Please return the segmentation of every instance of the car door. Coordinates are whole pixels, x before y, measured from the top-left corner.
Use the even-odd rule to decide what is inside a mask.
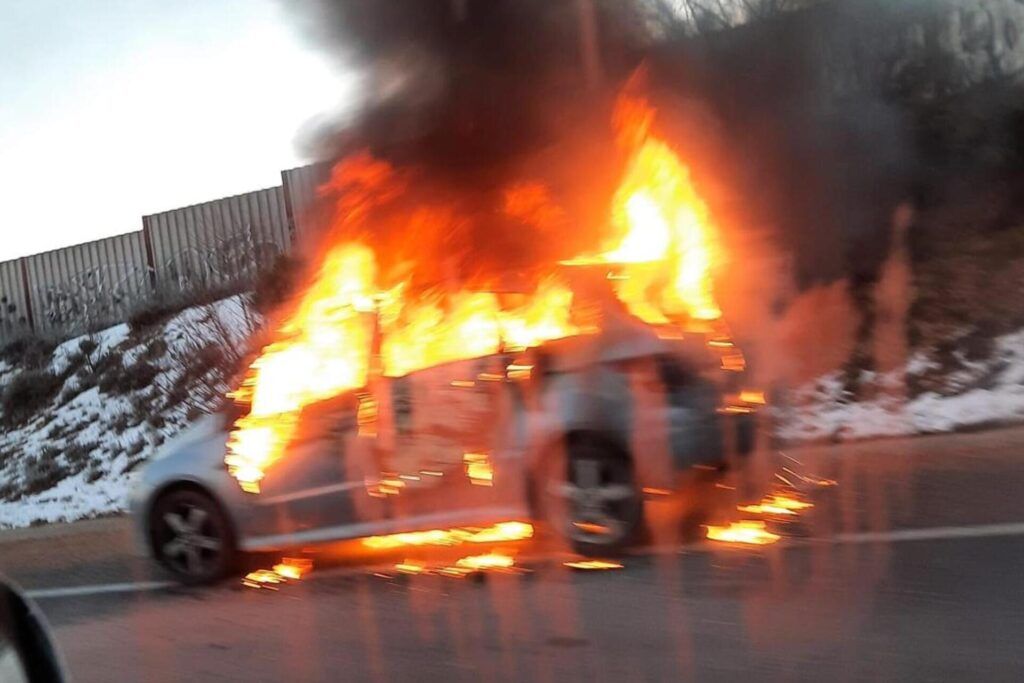
[[[476,511],[485,516],[499,516],[495,507],[500,505],[508,489],[507,484],[517,480],[514,463],[506,462],[508,449],[502,448],[508,411],[505,362],[499,355],[444,364],[386,381],[380,416],[379,452],[383,478],[398,487],[389,505],[395,518],[435,520],[440,524],[467,519]]]
[[[358,399],[352,395],[346,395],[306,407],[300,416],[297,432],[288,446],[286,455],[269,469],[261,485],[262,490],[256,502],[272,534],[297,533],[377,521],[384,517],[380,502],[367,495],[367,475],[361,456],[363,452],[358,422]],[[340,530],[335,535],[346,535]]]

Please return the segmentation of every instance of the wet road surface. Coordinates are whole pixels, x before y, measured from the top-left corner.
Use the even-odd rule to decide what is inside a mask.
[[[78,681],[133,680],[551,680],[1024,680],[1024,428],[988,432],[802,449],[785,452],[799,464],[769,453],[733,478],[735,502],[749,502],[776,474],[793,479],[783,467],[838,482],[807,493],[816,506],[789,524],[768,523],[783,539],[773,546],[739,547],[706,542],[677,546],[669,543],[624,559],[622,571],[580,572],[563,568],[558,552],[522,547],[525,573],[486,575],[483,580],[373,573],[345,562],[327,561],[306,579],[275,592],[244,589],[237,581],[207,589],[159,588],[165,577],[136,555],[128,521],[120,518],[0,533],[0,569],[34,593],[51,622],[73,678]]]

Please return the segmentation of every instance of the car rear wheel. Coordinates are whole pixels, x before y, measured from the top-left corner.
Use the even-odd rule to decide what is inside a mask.
[[[575,551],[585,555],[604,555],[617,553],[636,541],[643,526],[643,501],[635,480],[631,460],[608,440],[596,435],[571,435],[568,440],[566,456],[552,459],[547,463],[543,484],[542,517],[557,533],[568,539]]]
[[[230,523],[218,504],[207,494],[192,489],[179,489],[162,495],[154,504],[150,520],[152,550],[157,560],[181,582],[193,585],[214,582],[229,574],[237,563],[237,553]]]

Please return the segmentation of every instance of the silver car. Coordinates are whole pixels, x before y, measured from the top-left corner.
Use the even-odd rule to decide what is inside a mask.
[[[724,424],[736,411],[723,410],[723,378],[730,375],[700,337],[690,342],[662,339],[647,327],[557,341],[517,355],[501,354],[440,365],[399,378],[377,378],[365,390],[306,407],[300,418],[301,429],[284,456],[267,471],[258,494],[244,491],[223,462],[233,419],[224,414],[208,416],[162,449],[145,468],[130,503],[141,535],[152,556],[185,583],[211,582],[230,573],[244,552],[279,550],[320,542],[417,530],[487,524],[511,520],[541,520],[582,552],[608,554],[637,540],[644,526],[644,492],[675,490],[681,474],[694,466],[719,466],[725,459]],[[743,411],[738,439],[727,439],[745,451],[751,450],[749,411]]]

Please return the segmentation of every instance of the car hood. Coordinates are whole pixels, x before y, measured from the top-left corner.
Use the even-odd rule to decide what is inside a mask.
[[[229,435],[223,415],[208,415],[200,419],[161,447],[146,466],[143,475],[144,480],[151,480],[162,478],[171,473],[180,474],[191,474],[197,477],[202,477],[203,473],[212,468],[222,468]]]

